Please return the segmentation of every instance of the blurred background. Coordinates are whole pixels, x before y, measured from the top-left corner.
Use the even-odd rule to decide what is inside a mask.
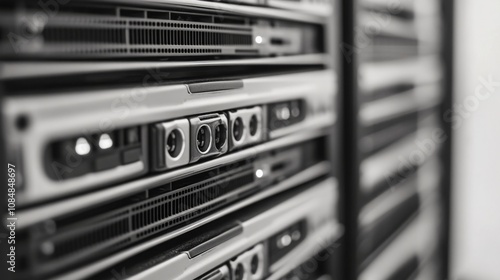
[[[455,138],[453,147],[452,232],[452,279],[482,279],[489,280],[500,279],[500,204],[498,200],[500,196],[500,127],[498,123],[500,116],[500,23],[498,16],[500,12],[500,2],[493,0],[455,0],[455,29],[454,104],[458,106],[471,102],[470,111],[457,114],[456,128],[453,130]],[[476,104],[471,100],[478,90],[484,93],[485,98]],[[484,85],[488,81],[490,93],[480,85]]]

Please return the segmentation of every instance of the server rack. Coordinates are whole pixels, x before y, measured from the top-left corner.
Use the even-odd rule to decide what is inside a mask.
[[[2,128],[7,162],[16,165],[18,219],[16,255],[17,273],[1,273],[12,279],[286,279],[335,279],[341,264],[337,244],[344,232],[340,219],[338,168],[338,62],[335,48],[339,26],[335,22],[337,2],[330,1],[237,0],[229,1],[168,0],[162,1],[94,0],[42,2],[28,0],[1,2],[0,48],[2,59],[1,82],[6,90],[2,105]]]
[[[343,124],[345,174],[346,214],[346,279],[446,279],[447,271],[450,171],[450,125],[445,116],[451,105],[450,73],[451,69],[451,6],[448,1],[360,1],[343,1],[343,43],[340,47],[344,55],[343,68],[343,78],[345,120]]]
[[[301,279],[446,279],[450,181],[450,126],[442,116],[451,106],[451,33],[452,1],[398,1],[393,4],[378,0],[340,1],[231,0],[225,1],[75,1],[66,6],[63,0],[49,19],[23,17],[40,8],[34,1],[3,1],[0,43],[2,58],[2,130],[7,162],[18,162],[21,169],[19,216],[21,220],[19,258],[23,261],[14,279],[114,279],[118,278],[165,279]],[[120,142],[119,157],[103,151],[73,174],[64,172],[61,178],[45,169],[39,156],[49,144],[48,154],[58,160],[57,147],[86,146],[79,134],[83,129],[95,129],[94,119],[111,118],[117,127],[82,136],[97,149]],[[177,154],[178,139],[191,139],[205,145],[197,136],[202,127],[219,136],[212,138],[214,146],[202,151],[189,145],[190,154]],[[160,216],[159,198],[172,201],[187,194],[194,196],[180,204],[197,209],[185,215]],[[229,185],[237,186],[216,202],[188,189]],[[257,123],[267,123],[261,132],[239,137],[237,117],[250,129],[255,114]],[[412,153],[428,148],[429,138],[437,144],[421,163],[406,165]],[[283,122],[272,112],[292,113],[282,108],[306,110],[308,115]],[[149,96],[150,101],[123,99],[123,92],[132,90],[140,83],[145,90],[134,97]],[[28,42],[13,51],[8,32],[28,36]],[[436,143],[432,136],[434,131],[442,130],[447,139]],[[272,247],[283,239],[288,249],[281,252]],[[253,263],[253,256],[266,260],[265,268]],[[106,223],[111,225],[106,233],[94,230]],[[130,107],[113,107],[115,99]],[[134,142],[133,130],[139,133],[140,144]],[[135,232],[131,233],[121,219],[126,219]],[[228,131],[224,140],[220,133],[225,125]],[[118,111],[106,112],[106,105]],[[294,243],[287,240],[296,232]],[[121,119],[116,114],[132,114]],[[171,152],[160,144],[167,142]],[[218,178],[212,185],[209,177]],[[276,220],[286,221],[274,226]]]

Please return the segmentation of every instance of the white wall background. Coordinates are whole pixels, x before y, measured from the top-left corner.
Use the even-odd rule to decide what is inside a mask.
[[[454,120],[455,127],[454,132],[454,179],[452,243],[452,279],[491,280],[500,280],[500,0],[456,0],[455,23],[455,47],[456,51],[455,80],[455,104],[462,107]],[[489,79],[494,82],[487,88],[482,81]]]

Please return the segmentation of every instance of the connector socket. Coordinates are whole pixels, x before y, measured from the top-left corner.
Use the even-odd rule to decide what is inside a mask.
[[[229,136],[229,150],[233,150],[257,143],[263,140],[263,112],[262,107],[258,106],[245,109],[232,110],[228,112],[229,124],[230,131]]]
[[[152,153],[151,157],[152,161],[152,167],[154,171],[160,171],[169,169],[188,164],[190,160],[190,124],[188,119],[179,119],[174,121],[159,123],[152,125]]]
[[[190,158],[190,162],[195,162],[203,158],[222,155],[228,151],[228,121],[226,115],[219,113],[215,113],[206,115],[189,118],[190,128],[191,140],[190,149],[191,153]]]

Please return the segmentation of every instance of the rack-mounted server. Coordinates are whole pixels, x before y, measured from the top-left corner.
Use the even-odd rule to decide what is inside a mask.
[[[1,5],[0,54],[2,58],[2,83],[6,94],[2,101],[2,125],[5,137],[6,160],[16,166],[18,219],[16,255],[16,273],[9,275],[12,279],[112,279],[118,277],[136,279],[285,279],[311,259],[316,262],[318,253],[327,252],[323,267],[307,275],[311,279],[331,274],[328,270],[337,251],[333,246],[344,233],[339,216],[339,187],[334,156],[338,112],[337,72],[332,46],[335,28],[330,16],[335,9],[328,1],[289,3],[285,1],[141,1],[55,1],[48,11],[34,1],[5,1]],[[24,38],[14,44],[11,38]]]

